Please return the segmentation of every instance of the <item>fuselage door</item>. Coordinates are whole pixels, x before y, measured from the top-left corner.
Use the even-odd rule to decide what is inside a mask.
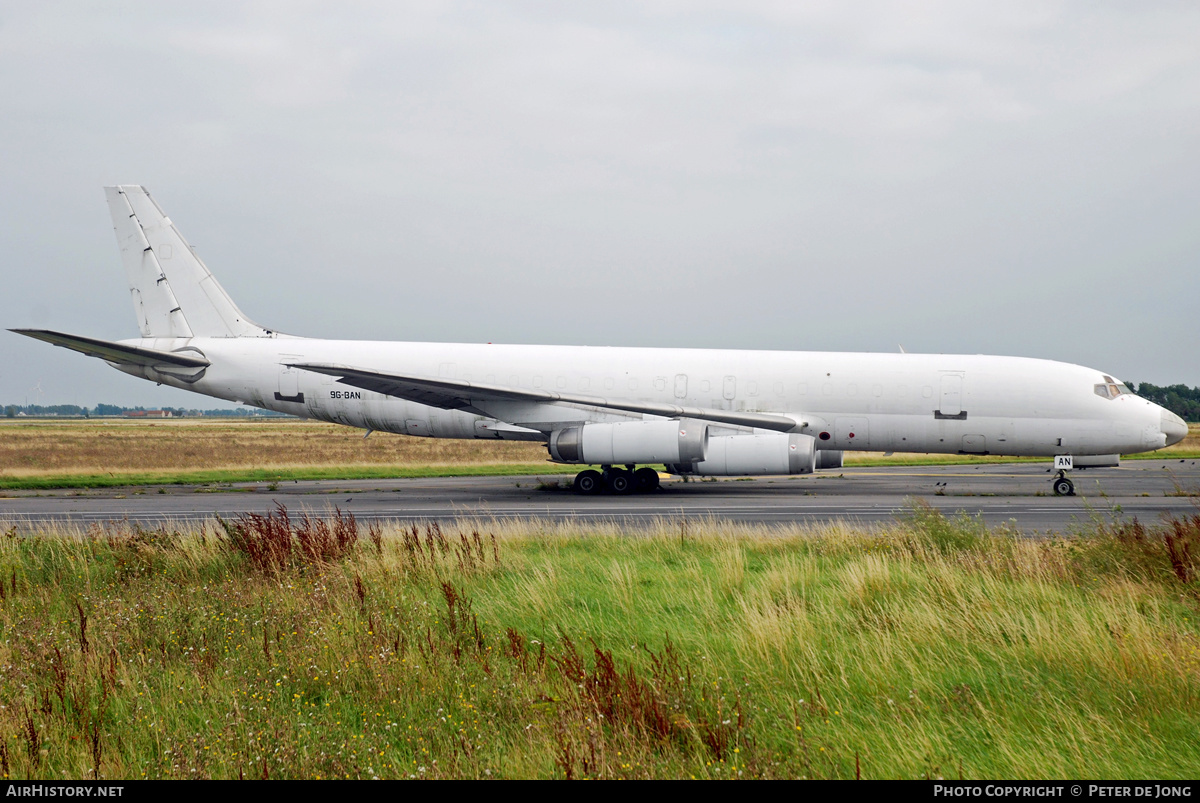
[[[963,378],[962,374],[947,374],[942,377],[940,403],[939,410],[941,417],[950,418],[962,415],[962,398]]]
[[[676,374],[674,382],[674,396],[678,399],[684,399],[687,395],[687,374]]]
[[[986,443],[986,436],[979,434],[967,434],[962,436],[962,447],[961,452],[969,454],[988,454]]]
[[[304,396],[299,390],[299,377],[300,371],[290,367],[282,366],[279,376],[278,390],[275,394],[275,400],[299,403],[304,403]]]

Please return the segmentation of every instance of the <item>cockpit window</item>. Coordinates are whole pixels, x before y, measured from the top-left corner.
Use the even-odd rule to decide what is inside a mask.
[[[1109,376],[1103,375],[1104,383],[1094,385],[1094,392],[1099,396],[1110,399],[1116,398],[1117,396],[1127,394],[1132,394],[1132,391],[1123,383]]]

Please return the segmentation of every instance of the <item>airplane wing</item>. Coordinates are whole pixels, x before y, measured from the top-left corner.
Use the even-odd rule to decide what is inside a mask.
[[[459,409],[491,416],[481,408],[488,401],[513,401],[580,405],[603,409],[671,417],[685,417],[726,424],[767,429],[783,432],[790,431],[803,424],[793,418],[767,413],[726,411],[709,408],[688,407],[659,403],[563,393],[553,391],[495,386],[454,379],[391,374],[354,367],[333,364],[295,363],[291,367],[337,377],[340,383],[444,409]]]
[[[113,342],[39,329],[10,329],[10,331],[66,348],[113,363],[157,367],[166,365],[187,368],[204,368],[211,365],[210,361],[198,356],[131,346]]]

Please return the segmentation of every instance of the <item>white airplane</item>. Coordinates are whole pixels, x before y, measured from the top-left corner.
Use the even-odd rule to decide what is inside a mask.
[[[1131,393],[1123,383],[1098,370],[1047,360],[998,356],[548,346],[323,340],[287,335],[259,326],[244,315],[143,187],[128,185],[105,188],[142,337],[113,342],[37,329],[12,331],[97,357],[133,376],[235,402],[359,428],[428,437],[541,441],[554,462],[598,466],[578,473],[574,486],[581,493],[647,491],[658,487],[658,472],[643,464],[664,464],[670,473],[685,475],[803,474],[841,466],[844,450],[1055,457],[1059,468],[1117,464],[1120,454],[1155,450],[1184,439],[1188,426],[1176,415]],[[1056,494],[1073,494],[1071,479],[1061,470],[1052,483]]]

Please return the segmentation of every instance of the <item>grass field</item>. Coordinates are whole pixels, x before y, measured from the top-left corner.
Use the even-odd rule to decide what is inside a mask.
[[[10,778],[735,777],[1194,778],[1200,769],[1200,651],[1200,518],[1152,527],[1099,525],[1063,540],[1022,540],[917,506],[904,524],[885,530],[768,528],[666,520],[640,531],[541,523],[464,522],[442,529],[366,531],[348,518],[308,522],[261,516],[184,532],[117,529],[70,533],[9,530],[0,539],[0,769]]]
[[[375,433],[364,439],[362,430],[329,424],[296,420],[233,421],[206,419],[146,421],[0,422],[0,488],[98,487],[120,485],[254,481],[290,479],[330,479],[487,474],[546,474],[573,470],[548,463],[545,447],[536,443],[434,439]]]
[[[104,420],[70,421],[0,419],[0,489],[75,487],[185,483],[218,483],[302,479],[340,479],[487,474],[536,474],[573,473],[579,468],[548,463],[545,447],[538,443],[434,439],[375,433],[364,440],[361,430],[329,424],[296,420],[235,421],[206,419],[139,421]],[[846,453],[846,465],[927,465],[984,462],[1010,462],[1013,458],[893,454]],[[1187,440],[1173,447],[1149,455],[1160,457],[1200,457],[1200,426],[1193,425]]]

